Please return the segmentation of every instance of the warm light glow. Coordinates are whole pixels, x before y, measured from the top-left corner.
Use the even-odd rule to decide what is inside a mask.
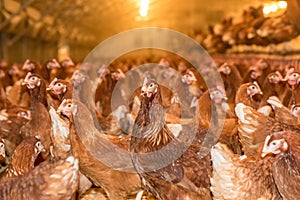
[[[275,1],[268,3],[264,4],[263,13],[266,15],[268,15],[276,13],[280,11],[281,12],[283,12],[287,7],[287,2],[285,1]]]
[[[267,15],[271,12],[269,7],[267,6],[263,8],[263,13]]]
[[[272,4],[271,6],[270,4],[270,10],[271,12],[275,12],[279,9],[278,8],[276,4]]]
[[[287,2],[285,1],[279,1],[278,4],[279,8],[283,9],[287,8]]]
[[[150,0],[141,0],[140,3],[140,14],[142,17],[146,17],[148,13],[148,9],[149,3]]]

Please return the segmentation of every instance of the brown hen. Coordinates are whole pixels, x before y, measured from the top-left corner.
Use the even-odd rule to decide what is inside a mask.
[[[39,137],[30,137],[25,139],[18,145],[18,146],[15,150],[12,157],[11,161],[1,181],[5,180],[9,177],[18,176],[22,175],[28,172],[35,167],[35,162],[38,156],[44,149],[44,147],[38,138]]]
[[[213,172],[211,180],[211,190],[213,194],[215,200],[221,200],[262,199],[281,199],[280,195],[276,188],[275,184],[270,171],[271,165],[269,160],[264,160],[260,158],[260,155],[255,157],[253,156],[247,157],[234,154],[227,146],[221,143],[218,143],[212,148],[211,153],[213,168]]]
[[[27,200],[38,199],[42,200],[51,199],[63,200],[70,199],[75,196],[75,193],[78,187],[78,160],[71,156],[64,160],[60,160],[53,162],[46,162],[42,163],[29,172],[21,176],[9,178],[7,181],[1,182],[0,187],[0,195],[1,199],[6,200]]]
[[[80,171],[92,181],[95,185],[103,188],[110,199],[115,200],[126,199],[127,195],[138,192],[141,186],[140,179],[136,173],[132,173],[133,171],[129,153],[119,148],[110,141],[105,135],[93,126],[93,118],[88,108],[78,101],[66,100],[62,104],[57,110],[70,119],[70,136],[72,152],[75,157],[79,159],[79,163]],[[120,141],[122,144],[122,138],[115,136],[114,140]],[[128,145],[129,141],[125,141],[125,146]]]
[[[162,105],[162,100],[159,86],[155,81],[145,78],[141,91],[142,98],[141,107],[135,122],[133,130],[133,135],[131,141],[131,155],[133,163],[143,182],[146,187],[156,198],[161,199],[211,199],[209,188],[209,177],[211,172],[210,161],[210,155],[206,153],[199,158],[199,151],[204,150],[197,146],[188,146],[192,141],[193,137],[190,137],[188,141],[184,142],[176,139],[168,128],[165,123],[165,111]]]
[[[271,158],[272,162],[272,174],[277,187],[283,199],[297,200],[300,196],[300,170],[299,166],[300,158],[300,134],[292,131],[283,131],[281,132],[276,132],[271,135],[266,137],[261,155],[262,158],[267,159]]]

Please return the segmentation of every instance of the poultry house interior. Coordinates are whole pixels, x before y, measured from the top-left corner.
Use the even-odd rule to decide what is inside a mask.
[[[103,0],[99,1],[85,0],[63,0],[49,1],[27,0],[0,0],[0,200],[69,200],[183,200],[187,199],[194,200],[293,200],[300,199],[300,0],[236,0],[220,1],[188,0],[184,2],[177,0]]]

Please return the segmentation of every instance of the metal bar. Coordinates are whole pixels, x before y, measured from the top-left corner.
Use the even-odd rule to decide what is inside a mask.
[[[14,44],[16,42],[30,30],[35,24],[39,22],[53,9],[60,4],[63,0],[57,0],[59,1],[55,1],[55,3],[53,3],[49,8],[46,4],[46,8],[41,12],[41,15],[39,19],[35,21],[34,22],[33,24],[28,26],[27,28],[22,31],[17,35],[8,41],[8,46],[10,46]]]
[[[11,22],[12,19],[24,10],[31,4],[36,0],[28,0],[23,4],[22,4],[20,8],[17,12],[12,14],[10,18],[6,19],[3,23],[0,24],[0,30],[1,30],[7,25]]]

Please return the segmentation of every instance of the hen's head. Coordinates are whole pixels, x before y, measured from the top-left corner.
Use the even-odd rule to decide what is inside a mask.
[[[8,74],[12,76],[21,76],[23,73],[19,68],[17,64],[13,64],[9,70],[8,69]]]
[[[196,79],[194,72],[190,70],[186,70],[188,71],[182,76],[182,82],[188,84],[186,85],[191,85],[193,83],[197,81],[197,77]]]
[[[273,155],[271,156],[278,155],[279,155],[288,151],[289,146],[285,139],[281,137],[280,136],[280,131],[278,136],[277,133],[275,133],[266,137],[261,155],[262,158],[266,157],[268,155]]]
[[[67,90],[67,85],[66,81],[60,79],[54,78],[52,82],[49,85],[47,89],[47,91],[51,91],[54,94],[59,95],[65,93]]]
[[[8,112],[9,116],[17,116],[19,118],[24,119],[28,121],[29,120],[31,120],[31,114],[30,110],[27,109],[27,108],[16,106],[12,107],[7,109],[7,114]]]
[[[270,83],[277,84],[281,81],[283,80],[283,78],[280,72],[278,71],[274,72],[273,72],[268,75],[267,78]]]
[[[156,95],[159,91],[159,85],[152,79],[150,79],[146,77],[144,80],[141,90],[141,95],[142,97],[151,98]]]
[[[71,99],[64,99],[57,110],[57,113],[61,114],[68,117],[71,117],[73,112],[74,107],[73,100]]]
[[[38,68],[40,67],[38,63],[30,60],[28,59],[26,60],[25,61],[22,67],[22,69],[25,71],[33,71],[33,70]]]
[[[78,87],[80,85],[84,82],[86,78],[84,74],[82,74],[79,70],[75,70],[71,78],[71,81],[74,87]]]
[[[219,72],[224,74],[225,75],[229,75],[231,73],[231,69],[230,64],[229,66],[226,62],[220,66],[218,70]]]
[[[52,70],[53,69],[57,69],[61,67],[57,60],[55,59],[53,59],[49,61],[46,63],[47,70],[48,69]]]
[[[5,157],[6,157],[5,145],[4,140],[5,139],[1,139],[0,142],[0,156]]]
[[[72,67],[75,66],[75,65],[71,58],[67,57],[69,58],[67,58],[62,61],[61,61],[60,65],[64,68]]]
[[[295,68],[289,68],[289,69],[286,74],[285,78],[282,80],[289,82],[287,83],[291,86],[298,84],[300,81],[300,73],[296,72],[295,73]]]
[[[254,80],[258,79],[261,75],[262,73],[262,71],[257,68],[259,67],[255,66],[251,66],[250,69],[250,78]]]
[[[256,81],[252,82],[254,83],[248,83],[247,86],[248,84],[247,89],[247,95],[249,95],[251,97],[257,94],[258,94],[262,95],[263,93],[260,87]]]
[[[111,75],[112,79],[117,81],[123,78],[125,78],[125,75],[121,69],[119,69],[116,71],[111,72]]]
[[[38,87],[40,87],[40,86],[42,82],[41,78],[40,76],[36,74],[32,74],[31,72],[28,72],[23,82],[22,81],[22,85],[26,85],[28,89],[34,89]]]
[[[222,102],[227,100],[225,89],[221,86],[218,86],[214,89],[212,89],[209,91],[211,100],[212,100],[216,103],[222,103]]]
[[[256,64],[259,69],[262,70],[263,70],[269,67],[269,63],[264,59],[260,59]]]

